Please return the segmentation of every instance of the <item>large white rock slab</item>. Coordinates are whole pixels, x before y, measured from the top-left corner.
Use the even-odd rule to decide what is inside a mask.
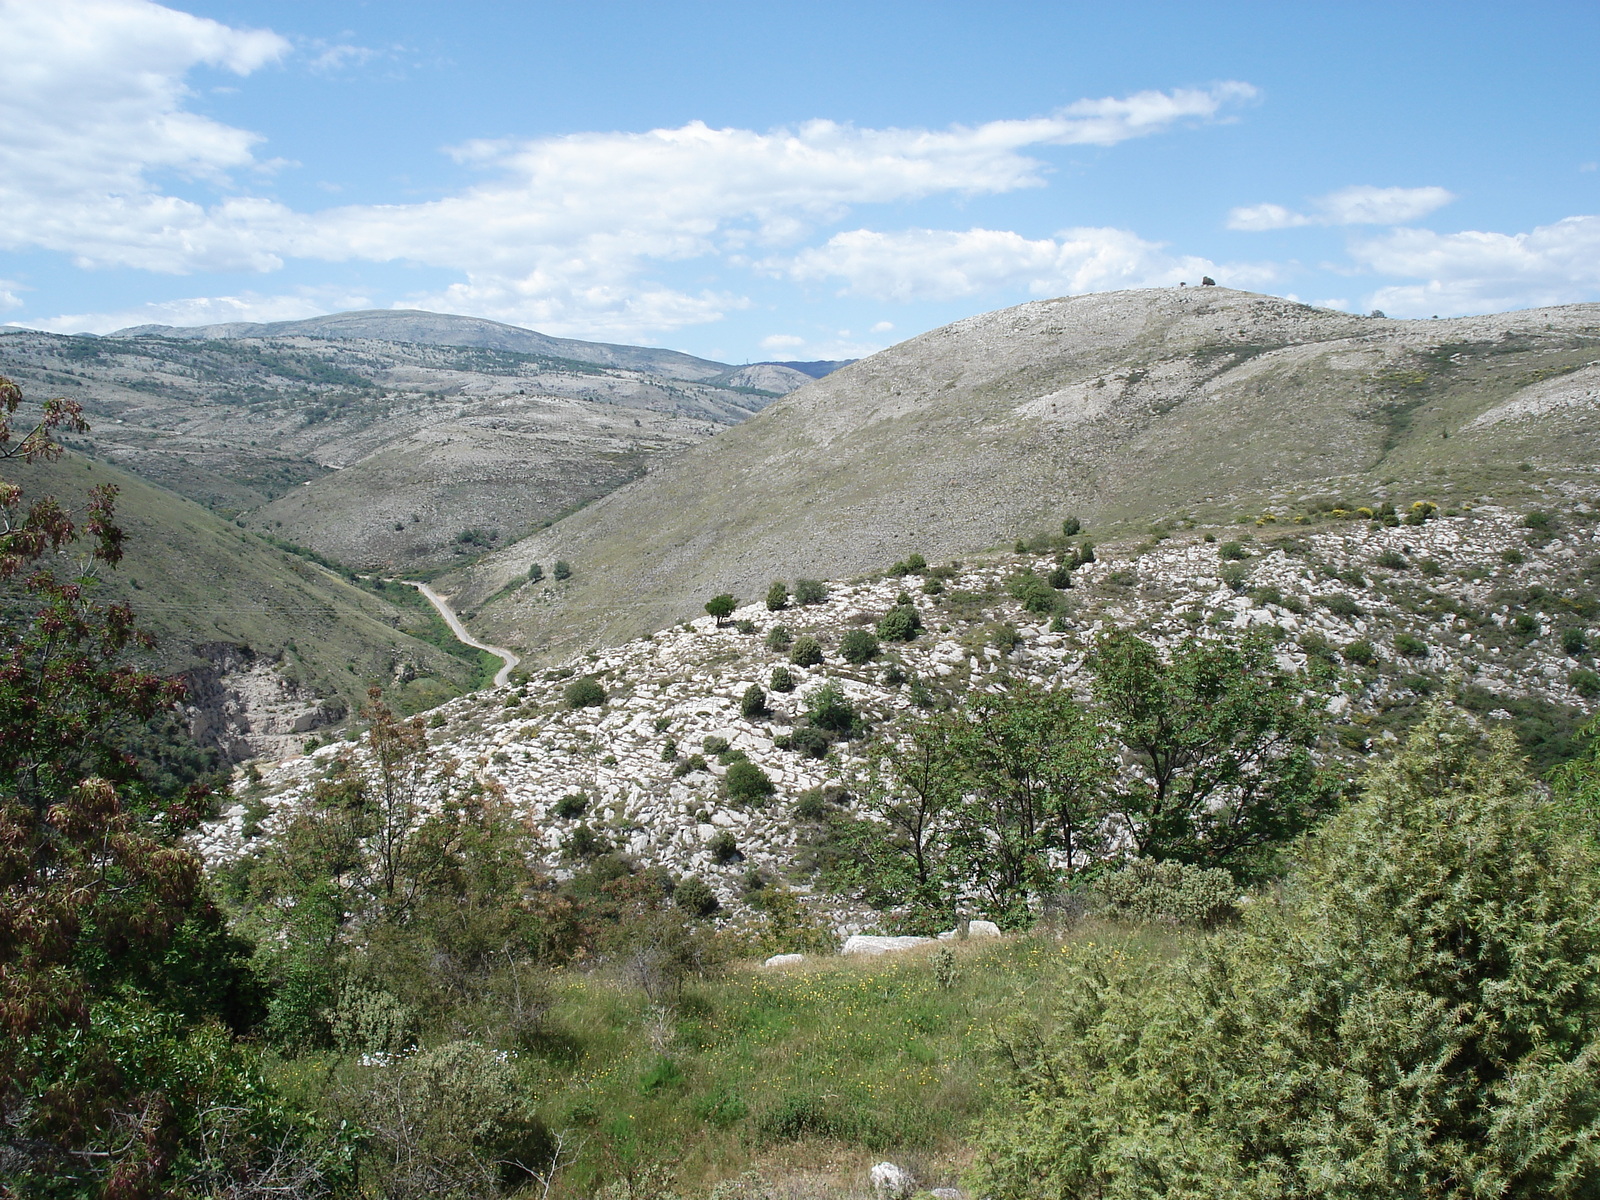
[[[915,936],[879,936],[858,934],[848,937],[841,950],[841,955],[878,955],[911,949],[917,946],[932,943],[934,939]]]

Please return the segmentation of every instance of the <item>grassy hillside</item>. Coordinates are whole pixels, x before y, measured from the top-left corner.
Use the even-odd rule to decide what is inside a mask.
[[[1600,412],[1595,405],[1600,307],[1589,305],[1447,321],[1398,321],[1354,316],[1224,288],[1146,290],[1045,301],[974,317],[903,343],[788,395],[762,413],[460,576],[458,608],[482,604],[531,563],[568,559],[576,574],[563,590],[503,596],[480,613],[481,627],[498,642],[550,654],[620,641],[693,614],[715,592],[759,597],[774,578],[851,577],[918,550],[938,561],[1056,529],[1067,514],[1081,516],[1097,535],[1114,536],[1180,518],[1224,523],[1271,507],[1398,487],[1455,499],[1523,499],[1531,482],[1588,474],[1600,456]]]
[[[478,684],[480,663],[457,655],[433,627],[436,615],[371,593],[308,558],[273,545],[181,497],[101,463],[69,455],[55,463],[8,464],[6,473],[31,495],[52,494],[77,507],[89,488],[110,482],[119,488],[118,515],[127,537],[123,564],[103,580],[101,595],[131,603],[145,628],[157,635],[156,665],[173,674],[209,667],[223,645],[246,646],[258,656],[279,661],[282,674],[308,692],[353,708],[363,701],[368,685],[381,686],[406,707],[426,707]]]

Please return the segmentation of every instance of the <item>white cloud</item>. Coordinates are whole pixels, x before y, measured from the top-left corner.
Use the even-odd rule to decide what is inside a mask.
[[[567,332],[629,336],[717,319],[744,299],[721,293],[688,294],[650,279],[651,265],[705,257],[736,263],[749,248],[790,246],[862,204],[910,201],[937,194],[993,194],[1043,185],[1045,164],[1026,151],[1046,145],[1108,145],[1214,119],[1257,95],[1244,83],[1076,101],[1049,115],[942,129],[869,129],[822,120],[764,132],[691,123],[678,128],[466,143],[451,151],[459,163],[484,173],[482,182],[428,203],[348,206],[304,213],[247,192],[252,175],[275,164],[257,159],[259,136],[189,111],[188,74],[204,65],[246,74],[290,54],[290,43],[273,32],[240,30],[140,0],[0,0],[0,45],[7,46],[8,83],[0,95],[0,247],[54,249],[86,267],[117,266],[172,273],[278,269],[286,259],[405,261],[460,273],[460,283],[416,300]],[[368,48],[308,43],[304,56],[313,70],[338,69],[371,58]],[[202,203],[186,192],[197,184],[212,191]]]
[[[1251,287],[1272,278],[1271,268],[1258,265],[1236,265],[1225,269],[1206,258],[1174,255],[1128,231],[1114,228],[1071,228],[1052,238],[1030,240],[1014,232],[980,229],[961,231],[917,229],[888,233],[862,229],[836,234],[822,247],[803,251],[786,262],[772,260],[768,265],[801,281],[842,280],[844,293],[898,301],[948,299],[1004,289],[1022,288],[1035,295],[1063,295],[1130,287],[1170,285],[1183,281],[1198,283],[1203,275],[1221,275],[1227,283]]]
[[[288,42],[271,32],[240,30],[141,0],[75,0],[47,4],[29,0],[0,0],[0,45],[6,46],[7,78],[0,95],[0,247],[39,247],[71,253],[80,264],[116,264],[170,271],[231,267],[268,268],[280,261],[272,251],[258,248],[256,231],[277,207],[258,200],[232,199],[211,210],[167,193],[161,176],[226,185],[230,172],[255,166],[255,135],[185,110],[187,73],[206,65],[244,75],[286,54]]]
[[[797,347],[805,344],[805,339],[794,335],[774,334],[761,339],[760,344],[763,349],[774,350],[782,350]]]
[[[1583,301],[1594,297],[1600,286],[1600,215],[1573,216],[1525,233],[1510,234],[1476,231],[1440,234],[1425,230],[1404,229],[1353,244],[1352,255],[1363,268],[1379,274],[1423,281],[1380,288],[1372,295],[1372,304],[1396,315],[1421,316],[1437,313],[1478,313]]]
[[[372,303],[368,296],[334,289],[308,289],[293,295],[261,295],[248,292],[232,296],[196,297],[151,303],[122,310],[96,313],[66,314],[13,324],[60,333],[106,333],[136,325],[152,324],[190,326],[238,322],[267,322],[302,319],[335,311],[366,308]]]
[[[1232,209],[1227,220],[1229,229],[1244,231],[1263,231],[1312,225],[1333,226],[1364,224],[1403,224],[1429,214],[1454,200],[1455,195],[1442,187],[1384,188],[1363,185],[1344,188],[1312,200],[1310,213],[1298,213],[1276,204],[1269,203]]]
[[[877,333],[889,332],[895,329],[895,324],[886,320],[877,322],[871,327],[870,332]]]

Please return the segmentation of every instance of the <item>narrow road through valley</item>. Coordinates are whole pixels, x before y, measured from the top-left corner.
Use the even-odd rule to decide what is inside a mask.
[[[483,642],[473,637],[447,602],[427,584],[419,581],[401,580],[400,582],[416,588],[432,605],[445,621],[457,639],[468,646],[488,652],[502,659],[504,664],[493,679],[493,686],[502,686],[506,684],[511,673],[520,662],[520,656],[508,649]]]

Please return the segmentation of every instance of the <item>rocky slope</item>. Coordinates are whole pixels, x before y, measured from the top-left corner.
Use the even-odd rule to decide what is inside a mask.
[[[1486,721],[1513,723],[1526,745],[1548,762],[1600,692],[1593,656],[1600,619],[1600,491],[1590,482],[1532,486],[1534,505],[1516,509],[1486,503],[1445,510],[1420,525],[1387,526],[1350,509],[1264,514],[1247,526],[1175,527],[1138,542],[1101,543],[1096,562],[1078,569],[1061,619],[1051,622],[1024,610],[1005,587],[1019,569],[1050,570],[1056,555],[1012,552],[953,565],[932,585],[913,574],[835,582],[825,603],[773,613],[748,604],[720,629],[707,616],[583,657],[514,685],[454,701],[438,710],[431,737],[481,778],[502,785],[539,835],[550,871],[570,869],[564,850],[579,818],[558,815],[560,798],[582,792],[591,802],[583,819],[632,858],[704,877],[734,910],[751,869],[810,892],[803,851],[817,831],[796,801],[809,789],[851,782],[861,746],[847,742],[819,760],[792,748],[787,738],[809,695],[831,679],[881,735],[931,697],[1000,688],[1013,679],[1083,690],[1085,656],[1097,635],[1111,626],[1136,628],[1168,646],[1184,636],[1263,628],[1276,637],[1283,666],[1304,666],[1312,654],[1339,665],[1343,677],[1329,706],[1335,739],[1324,752],[1355,757],[1386,744],[1430,694],[1451,694]],[[206,832],[201,845],[214,863],[248,852],[252,836],[268,837],[343,747],[332,745],[279,766]],[[841,636],[884,613],[904,591],[917,603],[926,632],[874,662],[852,667],[837,656]],[[817,636],[827,651],[823,665],[794,671],[800,685],[788,695],[769,693],[770,718],[742,718],[740,697],[788,659],[765,639],[778,624]],[[753,808],[728,801],[707,738],[744,751],[777,785],[771,803]],[[609,694],[604,707],[570,710],[562,700],[567,681],[579,673],[596,676]],[[820,895],[813,899],[842,932],[856,932],[870,915]],[[1402,513],[1426,496],[1380,486],[1365,502],[1396,501]],[[712,840],[725,831],[736,840],[738,859],[719,858]],[[707,767],[685,773],[678,764],[694,752],[706,754]],[[679,748],[677,761],[663,756],[669,738]]]
[[[221,512],[364,569],[413,570],[459,561],[528,532],[642,474],[651,458],[682,450],[743,419],[809,376],[777,366],[733,368],[679,355],[689,377],[484,345],[433,345],[354,336],[374,323],[328,318],[293,325],[342,330],[341,336],[200,337],[197,330],[90,339],[19,331],[0,335],[0,373],[17,379],[31,396],[63,394],[83,402],[94,430],[72,444]],[[471,319],[439,317],[437,334],[469,336]],[[572,347],[628,360],[621,347]],[[646,356],[673,367],[669,351],[640,351]]]
[[[772,578],[799,574],[847,578],[919,546],[930,558],[966,554],[1053,527],[1069,512],[1087,516],[1101,529],[1130,530],[1181,516],[1213,520],[1395,481],[1460,495],[1520,496],[1529,469],[1543,479],[1586,474],[1600,461],[1600,409],[1594,402],[1600,350],[1600,306],[1585,305],[1446,321],[1396,321],[1355,316],[1223,288],[1145,290],[1043,301],[968,319],[893,347],[792,393],[747,422],[519,545],[493,556],[456,582],[462,607],[481,607],[482,627],[497,641],[551,656],[621,640],[693,612],[714,591],[760,596]],[[571,586],[558,594],[502,590],[530,563],[559,557],[578,568]]]

